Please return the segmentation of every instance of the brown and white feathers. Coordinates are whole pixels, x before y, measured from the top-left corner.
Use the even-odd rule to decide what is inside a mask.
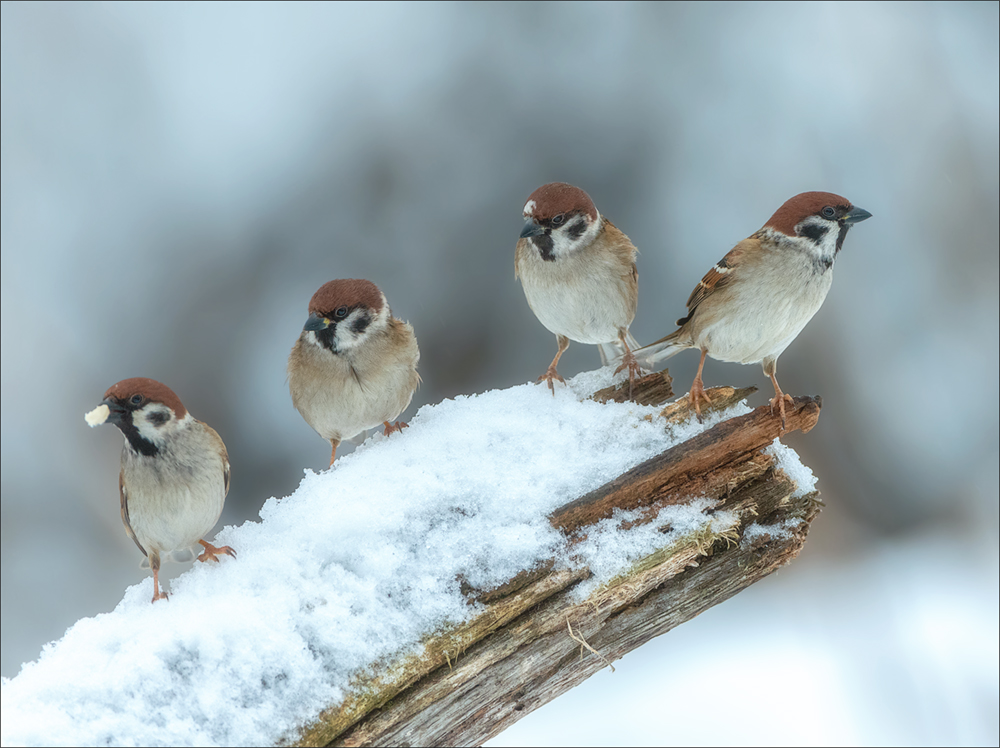
[[[166,597],[159,591],[158,572],[162,559],[189,560],[194,556],[192,549],[199,544],[204,549],[198,560],[218,560],[218,554],[236,555],[230,547],[217,548],[203,540],[218,521],[230,484],[230,465],[226,448],[216,431],[206,424],[193,418],[172,390],[158,381],[146,378],[131,378],[119,382],[108,389],[101,404],[86,416],[87,423],[94,427],[108,421],[117,426],[125,438],[119,478],[121,513],[126,532],[146,558],[154,573],[154,601]]]
[[[871,216],[866,210],[854,207],[846,198],[827,192],[808,192],[797,195],[782,205],[759,231],[739,243],[703,277],[688,299],[686,316],[678,320],[679,329],[637,352],[639,360],[650,366],[688,348],[697,348],[710,358],[747,364],[761,362],[776,389],[776,398],[781,394],[775,376],[777,359],[823,304],[832,284],[833,266],[850,226]],[[691,396],[697,399],[701,366]]]
[[[551,183],[538,188],[529,197],[523,208],[524,225],[515,249],[515,277],[520,279],[529,306],[543,325],[558,337],[559,351],[544,379],[560,379],[554,368],[570,341],[599,345],[603,363],[616,362],[631,356],[630,351],[638,345],[627,329],[635,316],[638,294],[637,251],[629,238],[600,213],[585,191],[564,183]]]
[[[289,356],[288,378],[293,404],[310,426],[332,445],[331,465],[338,443],[383,423],[389,433],[406,425],[390,425],[408,405],[420,380],[416,370],[419,357],[419,349],[411,326],[392,316],[385,297],[376,285],[367,280],[342,279],[327,282],[314,294],[309,304],[307,321]]]

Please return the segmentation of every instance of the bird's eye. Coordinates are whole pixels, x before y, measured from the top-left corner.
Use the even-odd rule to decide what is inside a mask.
[[[831,206],[827,206],[822,209],[821,213],[824,218],[831,219],[835,217],[836,213],[835,209]]]
[[[139,394],[135,394],[128,400],[132,405],[137,406],[141,405],[143,401],[143,396]]]
[[[337,308],[334,315],[337,319],[343,319],[347,316],[348,312],[348,308],[346,306],[342,306]]]
[[[551,219],[551,224],[554,226],[558,226],[562,224],[565,220],[565,214],[558,214]]]

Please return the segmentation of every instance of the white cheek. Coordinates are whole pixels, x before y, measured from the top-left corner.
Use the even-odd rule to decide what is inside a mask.
[[[335,342],[337,350],[347,350],[362,344],[374,332],[385,328],[388,323],[389,313],[388,305],[383,302],[382,308],[369,324],[360,333],[355,331],[354,326],[358,319],[371,312],[359,309],[354,311],[345,319],[337,324],[335,335]]]
[[[822,257],[831,259],[835,257],[836,253],[836,246],[840,228],[838,224],[831,222],[823,222],[823,225],[828,229],[818,244],[819,252]]]
[[[601,223],[599,215],[598,219],[591,222],[580,236],[572,239],[567,230],[579,219],[575,218],[567,225],[558,230],[552,232],[553,246],[553,255],[558,256],[564,256],[574,251],[587,247],[593,242],[600,230]]]
[[[172,411],[164,406],[157,407],[155,411],[150,411],[148,406],[140,411],[133,414],[133,422],[139,434],[144,438],[154,444],[162,444],[167,437],[188,424],[191,420],[190,414],[186,413],[183,419],[176,420]],[[157,426],[150,422],[146,416],[151,412],[160,412],[165,413],[169,416],[168,420]]]
[[[837,250],[836,246],[839,235],[839,227],[834,225],[824,238],[823,244],[824,256],[831,257],[835,256]]]

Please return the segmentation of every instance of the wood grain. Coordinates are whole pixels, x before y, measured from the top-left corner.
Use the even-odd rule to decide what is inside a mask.
[[[715,513],[726,511],[736,517],[734,525],[714,527],[674,538],[611,581],[582,596],[576,588],[591,575],[587,568],[561,568],[553,561],[522,572],[498,588],[481,591],[463,583],[462,590],[482,611],[468,622],[428,636],[421,653],[383,667],[377,675],[355,680],[344,702],[327,710],[293,739],[300,745],[477,745],[637,647],[732,596],[796,557],[821,506],[817,494],[804,495],[765,451],[781,431],[780,419],[765,406],[725,421],[643,463],[596,490],[556,510],[549,520],[564,533],[568,547],[586,536],[588,527],[619,509],[640,509],[631,526],[653,521],[661,507],[705,496],[713,500]],[[808,431],[817,423],[821,402],[814,398],[796,398],[786,413],[787,430]],[[670,429],[690,415],[683,397],[654,418]],[[715,407],[724,408],[745,397],[751,390],[709,389]],[[791,531],[743,535],[751,523],[780,524]]]

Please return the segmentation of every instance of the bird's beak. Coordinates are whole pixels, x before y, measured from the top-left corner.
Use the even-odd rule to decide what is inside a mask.
[[[315,314],[310,314],[303,328],[303,331],[310,331],[317,332],[327,329],[330,325],[330,320],[324,317],[319,316]]]
[[[527,238],[537,236],[544,233],[544,229],[536,223],[533,219],[529,219],[525,223],[520,233],[520,238]]]
[[[844,216],[843,220],[848,224],[852,224],[860,222],[872,217],[871,213],[864,209],[859,207],[854,207]]]

